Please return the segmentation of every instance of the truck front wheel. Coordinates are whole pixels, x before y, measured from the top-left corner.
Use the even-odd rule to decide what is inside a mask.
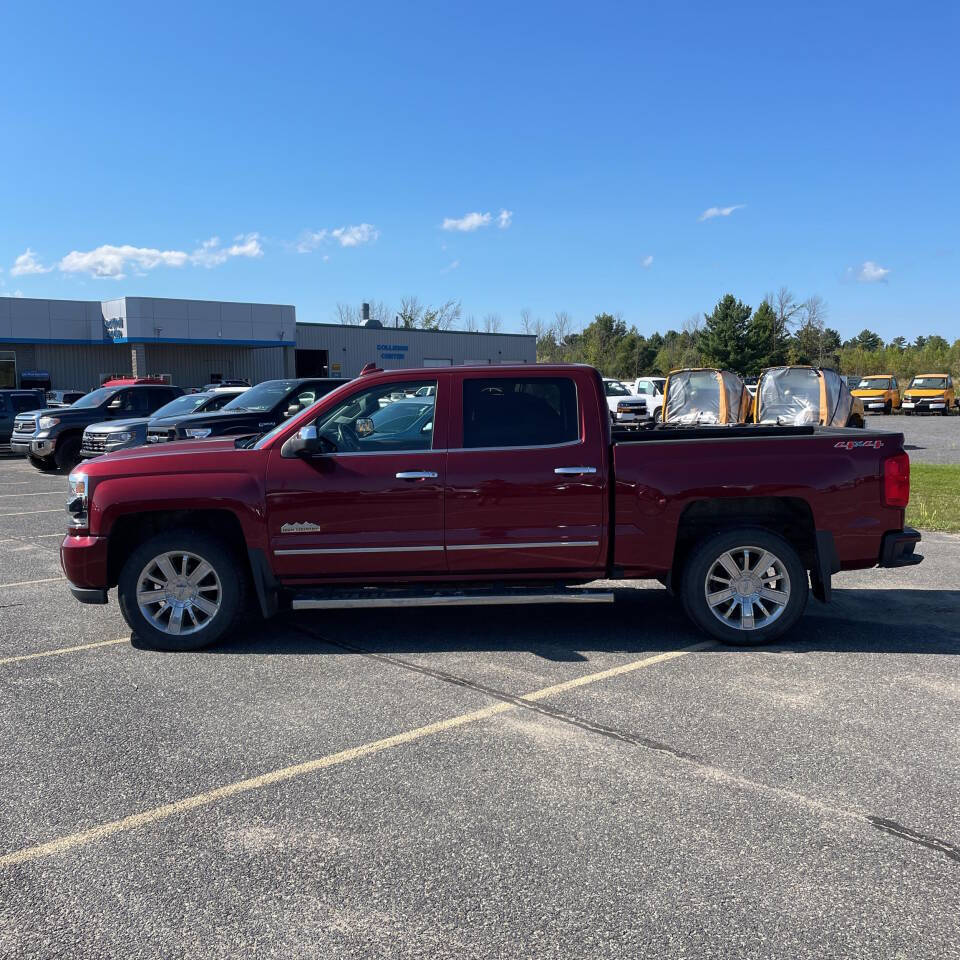
[[[757,646],[774,640],[794,626],[805,608],[808,592],[807,572],[793,547],[779,535],[761,528],[743,528],[711,536],[692,552],[684,567],[681,593],[685,611],[694,623],[707,633],[728,645]]]
[[[119,577],[118,596],[121,611],[136,640],[148,648],[167,651],[196,650],[213,644],[231,630],[243,608],[246,577],[222,542],[213,536],[188,530],[173,530],[153,537],[134,550],[126,560]]]

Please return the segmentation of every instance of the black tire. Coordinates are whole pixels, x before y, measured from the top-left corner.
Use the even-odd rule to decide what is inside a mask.
[[[657,406],[654,411],[654,424],[660,424],[662,419],[662,406]]]
[[[763,528],[745,527],[716,534],[702,542],[689,556],[683,568],[680,593],[685,611],[694,624],[711,636],[728,645],[741,646],[757,646],[773,641],[788,631],[797,623],[805,608],[809,590],[807,573],[795,549],[781,536]],[[716,614],[707,598],[708,587],[714,587],[716,595],[727,589],[711,575],[723,569],[720,558],[732,553],[740,554],[746,547],[750,564],[759,564],[761,557],[752,551],[770,552],[773,559],[764,572],[774,568],[774,575],[767,580],[767,588],[786,585],[786,602],[779,605],[765,598],[761,599],[762,608],[751,602],[750,608],[755,615],[758,609],[767,609],[771,622],[748,629],[731,626],[720,618],[726,611],[719,600]],[[731,598],[730,609],[742,616],[744,604],[735,597]],[[773,561],[779,564],[779,572]]]
[[[54,460],[50,458],[38,458],[28,454],[28,458],[31,465],[42,472],[55,472],[58,468]]]
[[[865,424],[863,419],[856,415],[851,415],[847,423],[847,427],[853,428],[857,428],[861,429],[865,428]]]
[[[884,407],[883,414],[886,416],[890,416],[892,413],[892,401],[887,401]]]
[[[57,468],[64,472],[68,472],[79,463],[82,437],[78,436],[69,436],[61,442],[57,444],[55,451],[54,458]]]
[[[119,575],[118,598],[121,611],[132,632],[135,645],[165,651],[186,651],[200,649],[214,644],[232,630],[245,607],[247,579],[246,573],[235,560],[229,547],[221,540],[209,534],[178,529],[156,535],[139,546],[128,557]],[[194,632],[175,634],[159,628],[142,611],[137,599],[137,588],[141,575],[154,559],[164,554],[179,551],[190,554],[210,565],[218,583],[219,608]],[[170,621],[173,611],[165,614],[158,610],[160,624]]]

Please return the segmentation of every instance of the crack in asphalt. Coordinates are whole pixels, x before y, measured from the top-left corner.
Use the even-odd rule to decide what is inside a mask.
[[[876,829],[898,839],[917,844],[960,862],[960,847],[942,839],[915,831],[892,820],[850,811],[824,803],[794,792],[768,786],[727,772],[701,757],[653,739],[590,721],[548,705],[529,701],[524,698],[448,672],[414,663],[386,654],[373,652],[343,641],[334,640],[294,624],[287,624],[294,630],[321,642],[367,658],[490,696],[496,699],[608,738],[669,755],[700,767],[711,774],[720,774],[734,782],[785,795],[869,824]]]

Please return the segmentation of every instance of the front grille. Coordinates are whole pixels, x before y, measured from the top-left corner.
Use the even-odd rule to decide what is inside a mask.
[[[107,440],[107,434],[90,434],[85,432],[83,436],[82,450],[89,452],[93,452],[100,453],[105,452]]]
[[[172,428],[168,430],[151,430],[148,432],[147,443],[162,443],[172,441],[176,439],[175,429]]]
[[[13,432],[17,434],[33,435],[37,430],[37,423],[35,417],[22,417],[18,416],[15,420]]]

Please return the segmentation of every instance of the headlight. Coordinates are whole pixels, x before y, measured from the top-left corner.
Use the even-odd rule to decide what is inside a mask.
[[[75,471],[69,475],[68,481],[69,493],[66,508],[72,519],[72,525],[80,527],[86,526],[86,516],[88,504],[89,485],[87,475],[81,471]]]
[[[133,434],[129,432],[121,432],[107,436],[107,444],[115,443],[122,443],[131,441],[133,438]]]
[[[40,430],[48,430],[60,423],[60,419],[55,417],[44,416],[39,418],[38,425]]]
[[[212,431],[212,428],[186,428],[185,433],[186,437],[194,439],[202,439],[208,437]]]

